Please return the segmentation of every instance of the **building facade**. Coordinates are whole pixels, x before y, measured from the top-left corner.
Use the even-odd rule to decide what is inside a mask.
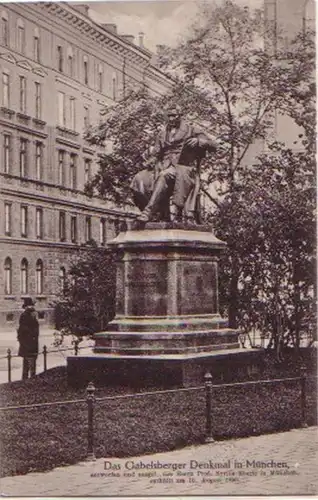
[[[7,329],[15,327],[24,297],[31,296],[36,299],[40,320],[47,325],[53,322],[52,302],[61,288],[72,259],[81,244],[93,239],[102,246],[115,235],[120,222],[133,216],[131,209],[119,209],[107,201],[85,195],[84,186],[96,170],[100,150],[84,141],[83,133],[89,124],[97,124],[101,117],[101,110],[120,99],[128,84],[145,85],[154,93],[165,93],[170,83],[152,64],[152,54],[142,46],[135,45],[132,36],[118,35],[116,25],[99,25],[90,19],[87,6],[63,3],[11,3],[0,5],[0,143],[1,159],[0,178],[2,223],[0,229],[1,252],[0,259],[2,270],[0,277],[0,326]]]

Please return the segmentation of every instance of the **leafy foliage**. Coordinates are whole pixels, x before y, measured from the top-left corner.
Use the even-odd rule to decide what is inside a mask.
[[[103,330],[114,315],[115,309],[115,269],[114,256],[104,248],[98,247],[93,243],[89,246],[83,246],[80,251],[80,255],[75,259],[71,268],[59,301],[56,305],[56,317],[59,328],[63,335],[72,334],[80,339],[84,336],[90,336],[95,332]]]

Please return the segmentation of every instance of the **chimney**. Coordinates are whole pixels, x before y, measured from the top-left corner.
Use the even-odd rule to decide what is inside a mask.
[[[116,24],[104,23],[100,25],[102,26],[100,27],[102,27],[107,30],[114,34],[117,34],[117,26]]]
[[[165,46],[166,45],[158,44],[156,46],[156,55],[160,57],[162,54],[164,50]]]
[[[122,38],[132,44],[134,44],[135,38],[133,35],[122,35]]]
[[[143,32],[139,32],[139,46],[140,48],[144,48],[144,34]]]

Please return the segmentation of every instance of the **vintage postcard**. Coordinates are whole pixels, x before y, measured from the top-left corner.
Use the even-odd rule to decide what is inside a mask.
[[[0,406],[1,496],[8,497],[204,498],[240,496],[316,496],[318,492],[317,453],[317,352],[315,260],[316,166],[315,0],[117,0],[82,2],[0,2],[0,187],[1,191],[0,356]]]

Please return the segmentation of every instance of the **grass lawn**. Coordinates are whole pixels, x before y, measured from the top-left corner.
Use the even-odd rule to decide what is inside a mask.
[[[205,432],[205,393],[203,388],[195,391],[149,395],[136,398],[115,399],[95,402],[94,417],[95,453],[97,457],[114,457],[133,456],[171,450],[203,441]],[[58,406],[38,407],[31,409],[7,410],[0,413],[1,476],[22,474],[34,471],[44,471],[58,466],[75,463],[84,459],[87,452],[87,406],[85,402]],[[275,385],[253,385],[228,388],[215,388],[213,392],[213,417],[214,435],[218,438],[239,437],[283,430],[299,426],[301,420],[299,383],[285,382]],[[0,386],[0,406],[18,405],[85,398],[85,391],[68,387],[66,381],[66,367],[57,367],[24,382],[20,381]],[[96,389],[96,398],[137,392],[137,389],[118,387],[105,387]],[[316,411],[315,388],[308,385],[308,424],[316,423]]]

